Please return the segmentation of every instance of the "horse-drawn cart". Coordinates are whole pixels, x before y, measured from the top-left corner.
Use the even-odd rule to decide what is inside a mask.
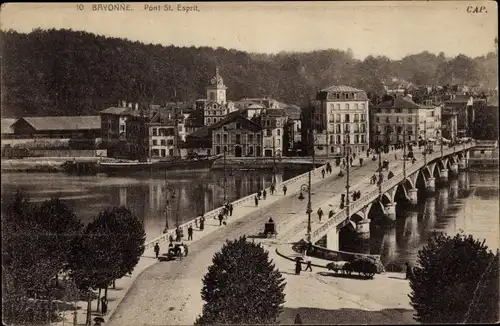
[[[266,222],[264,226],[264,231],[263,233],[266,238],[270,237],[268,236],[274,237],[272,236],[276,237],[277,236],[277,232],[275,223],[273,222]]]

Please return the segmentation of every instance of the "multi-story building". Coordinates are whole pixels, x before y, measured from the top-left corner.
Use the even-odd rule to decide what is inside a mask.
[[[205,125],[210,125],[218,122],[224,119],[226,115],[237,110],[234,105],[234,103],[226,100],[226,92],[227,88],[224,84],[223,78],[220,76],[218,68],[216,68],[216,73],[214,77],[210,79],[209,84],[206,88],[206,92],[207,94],[206,99],[201,99],[196,101],[196,108],[203,111],[203,120]]]
[[[286,125],[287,117],[286,112],[282,109],[267,109],[261,114],[260,119],[260,124],[263,130],[263,136],[262,134],[263,144],[263,156],[270,157],[274,156],[278,157],[282,156],[283,152],[284,141],[284,136],[286,129]]]
[[[156,113],[148,123],[149,135],[149,153],[151,158],[160,157],[166,157],[179,156],[180,152],[181,144],[186,138],[185,120],[186,116],[180,112],[178,113]]]
[[[392,145],[404,143],[404,134],[407,142],[416,143],[420,140],[425,140],[432,141],[436,139],[441,131],[441,106],[434,106],[429,103],[425,105],[419,105],[412,101],[411,97],[406,96],[404,97],[397,97],[391,100],[381,103],[370,109],[371,130],[372,136],[371,148],[375,148],[380,145]]]
[[[100,112],[101,120],[101,137],[103,141],[110,141],[119,139],[124,140],[126,139],[126,122],[128,118],[132,116],[136,116],[140,115],[139,108],[139,104],[128,103],[128,106],[125,101],[121,101],[117,107],[111,107],[104,110]]]
[[[236,111],[229,114],[222,120],[210,126],[212,141],[212,153],[215,155],[221,154],[225,152],[227,156],[242,157],[256,157],[261,156],[263,152],[262,141],[262,127],[257,123],[245,117],[242,111]]]
[[[342,155],[344,144],[348,145],[353,153],[358,153],[366,151],[369,145],[368,97],[364,91],[348,86],[332,86],[321,90],[317,93],[316,100],[313,104],[313,127],[316,132],[314,136],[315,155]]]

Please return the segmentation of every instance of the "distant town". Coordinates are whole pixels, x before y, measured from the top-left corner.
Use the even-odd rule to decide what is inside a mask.
[[[24,155],[39,155],[49,150],[68,151],[68,156],[98,156],[134,160],[150,160],[177,157],[205,157],[224,154],[228,157],[284,157],[311,156],[313,152],[318,157],[341,157],[343,143],[351,144],[353,153],[361,153],[370,148],[402,144],[404,136],[409,144],[421,141],[435,142],[439,141],[452,142],[464,137],[488,138],[483,128],[477,129],[473,124],[498,115],[498,90],[480,90],[478,86],[457,85],[420,86],[395,78],[384,84],[385,93],[376,95],[369,99],[365,91],[346,85],[333,85],[318,91],[316,97],[306,106],[284,103],[270,97],[231,100],[226,98],[227,87],[218,69],[214,67],[213,77],[206,81],[206,97],[192,101],[175,101],[146,105],[121,100],[113,106],[101,111],[99,116],[70,116],[24,117],[17,119],[2,119],[2,153],[4,157]]]

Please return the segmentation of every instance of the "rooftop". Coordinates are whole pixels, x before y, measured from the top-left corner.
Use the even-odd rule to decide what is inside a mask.
[[[101,111],[100,113],[103,114],[122,115],[132,114],[133,110],[132,108],[124,107],[110,107],[106,109]]]
[[[44,130],[86,130],[101,129],[101,116],[57,116],[55,117],[25,117],[18,120],[18,122],[22,120],[26,121],[29,124],[35,129],[39,131]]]
[[[321,92],[364,92],[364,91],[350,86],[340,85],[334,85],[323,89],[321,89]]]

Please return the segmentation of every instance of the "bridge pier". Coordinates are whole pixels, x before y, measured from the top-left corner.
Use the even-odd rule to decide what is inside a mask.
[[[450,170],[452,175],[454,176],[458,175],[459,169],[459,164],[457,163],[452,163],[451,166],[451,170]]]
[[[448,182],[448,169],[444,169],[439,171],[440,175],[440,181],[441,183],[445,183]]]
[[[466,157],[463,157],[460,161],[458,165],[459,170],[463,171],[467,170],[468,164],[468,162]]]
[[[335,250],[338,251],[339,249],[339,233],[337,228],[335,227],[334,227],[327,233],[326,240],[326,245],[327,249],[331,250]]]
[[[370,219],[364,219],[356,223],[356,232],[359,237],[365,238],[369,238],[370,236]]]
[[[396,218],[396,202],[392,203],[390,203],[385,206],[385,212],[387,216],[388,217],[392,220],[395,220]]]
[[[431,177],[427,179],[427,182],[426,189],[428,193],[434,193],[435,191],[435,178],[433,177]]]
[[[410,188],[407,192],[409,199],[409,200],[412,205],[416,205],[418,202],[418,190],[415,188],[411,189]]]

